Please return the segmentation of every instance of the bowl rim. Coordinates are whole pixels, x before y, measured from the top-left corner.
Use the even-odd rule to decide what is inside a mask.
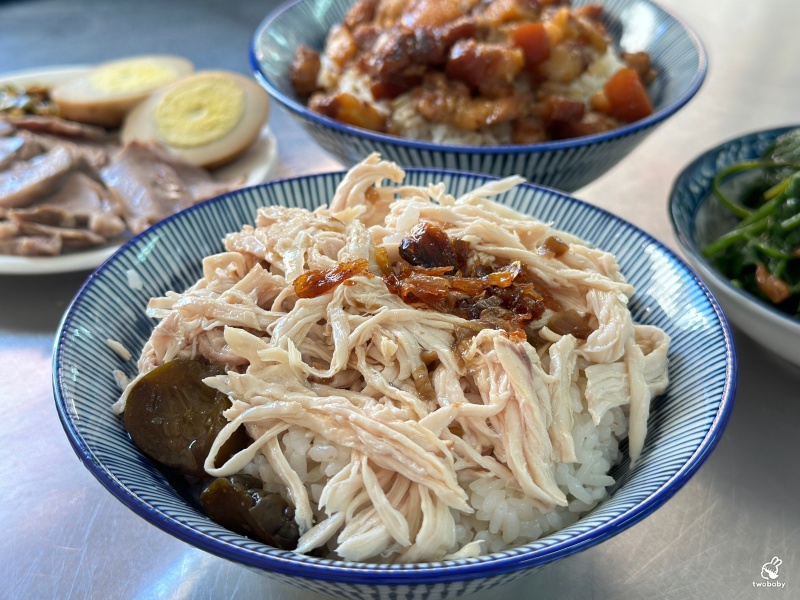
[[[786,125],[755,130],[732,137],[704,151],[689,162],[674,180],[668,196],[668,211],[672,228],[681,250],[686,254],[687,261],[697,269],[702,269],[724,293],[744,302],[752,309],[771,322],[782,327],[788,326],[800,335],[800,319],[794,318],[772,306],[751,292],[733,285],[730,280],[717,270],[711,262],[705,257],[695,241],[693,231],[686,231],[678,225],[678,209],[677,198],[680,191],[690,185],[695,174],[708,159],[715,158],[732,145],[743,142],[748,143],[762,137],[776,138],[782,134],[795,129],[800,129],[800,125]],[[711,191],[709,187],[700,201],[692,205],[690,210],[691,218],[690,227],[694,226],[700,208],[707,200]]]
[[[696,50],[698,57],[697,69],[683,94],[672,102],[645,118],[612,130],[580,137],[529,144],[511,144],[491,146],[480,146],[457,144],[446,144],[415,140],[372,131],[358,127],[347,125],[313,111],[297,100],[283,93],[267,76],[258,57],[258,47],[261,36],[277,18],[305,0],[286,0],[267,15],[257,28],[249,45],[249,61],[254,78],[286,109],[317,125],[372,142],[399,146],[420,151],[486,155],[534,154],[571,149],[593,144],[598,144],[629,136],[662,122],[686,105],[696,94],[705,80],[708,69],[708,57],[702,41],[690,26],[681,18],[651,0],[635,0],[648,5],[673,20],[684,31]]]
[[[52,378],[55,403],[58,415],[71,446],[83,464],[101,484],[126,506],[145,520],[180,540],[209,553],[250,567],[286,576],[359,585],[424,585],[493,577],[538,567],[589,548],[622,532],[651,514],[683,487],[702,465],[719,442],[730,418],[736,393],[738,368],[736,351],[731,329],[717,301],[700,278],[680,256],[644,230],[602,208],[555,189],[527,182],[519,184],[558,197],[560,201],[583,206],[608,218],[616,225],[621,225],[664,253],[688,280],[695,283],[717,318],[724,343],[725,373],[718,409],[698,446],[673,475],[638,503],[595,527],[538,549],[519,550],[526,545],[508,550],[514,554],[492,553],[464,561],[445,561],[386,565],[304,557],[300,561],[292,551],[261,552],[255,549],[242,547],[194,528],[144,501],[130,490],[105,466],[97,459],[73,422],[74,411],[61,389],[63,348],[68,342],[67,331],[76,310],[101,274],[141,239],[155,234],[169,223],[212,204],[220,203],[253,189],[285,185],[293,181],[346,175],[347,171],[341,170],[282,178],[224,194],[171,215],[128,241],[87,278],[64,313],[54,342]],[[407,168],[405,172],[417,172],[457,177],[476,177],[488,181],[501,179],[489,174],[433,168]],[[558,535],[560,530],[547,535]],[[156,469],[148,463],[147,468]]]

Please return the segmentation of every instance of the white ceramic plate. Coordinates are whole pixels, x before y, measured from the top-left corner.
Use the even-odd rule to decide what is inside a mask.
[[[94,269],[100,265],[117,250],[126,237],[115,243],[82,251],[68,253],[52,257],[24,257],[0,255],[0,275],[5,274],[36,275],[69,272]],[[257,139],[246,152],[233,162],[212,172],[216,180],[242,180],[242,188],[267,181],[277,158],[277,139],[266,124]],[[83,65],[73,65],[12,72],[0,75],[0,85],[14,83],[24,86],[36,84],[47,86],[52,86],[81,74],[90,67]]]

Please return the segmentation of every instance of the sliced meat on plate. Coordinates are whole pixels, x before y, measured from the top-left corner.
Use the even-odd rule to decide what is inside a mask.
[[[172,167],[189,190],[196,203],[212,198],[237,188],[245,183],[244,178],[240,181],[229,181],[221,182],[214,179],[210,174],[208,170],[188,163],[170,154],[158,146],[150,146],[151,151],[161,160]]]
[[[17,136],[1,137],[0,140],[0,170],[2,170],[17,160],[17,152],[21,149],[25,142],[23,138]]]
[[[107,240],[124,233],[126,226],[121,217],[123,208],[104,186],[81,172],[75,170],[67,176],[62,186],[55,192],[43,198],[28,208],[9,210],[5,216],[16,222],[24,221],[59,227],[76,228],[85,228]]]
[[[63,138],[55,135],[23,131],[20,133],[26,133],[32,141],[39,145],[43,150],[50,150],[57,147],[62,147],[68,150],[81,159],[90,167],[96,170],[106,166],[109,162],[109,158],[112,153],[118,150],[118,146],[116,146],[111,143],[88,140]]]
[[[52,116],[25,115],[23,116],[5,116],[7,123],[19,129],[23,129],[38,133],[50,134],[62,137],[100,142],[108,142],[112,140],[113,136],[103,128],[67,120]]]
[[[15,131],[15,129],[4,117],[0,117],[0,137],[12,135]]]
[[[86,229],[57,227],[22,221],[18,223],[20,232],[22,236],[48,237],[57,237],[61,239],[62,247],[64,250],[71,249],[82,249],[103,244],[107,241],[104,238]]]
[[[43,195],[51,192],[57,188],[71,169],[75,167],[78,159],[74,153],[63,147],[59,147],[26,161],[20,161],[16,162],[4,171],[0,172],[0,208],[18,208],[27,206]]]
[[[149,145],[138,142],[131,142],[117,155],[113,157],[111,163],[100,172],[105,184],[125,207],[125,219],[132,233],[137,234],[159,221],[202,200],[231,189],[231,184],[218,184],[207,173],[204,178],[201,170],[173,159]]]
[[[146,145],[135,142],[126,146],[112,161],[108,166],[101,170],[101,176],[105,184],[125,207],[125,218],[132,233],[137,234],[143,231],[153,224],[176,212],[194,204],[194,200],[190,192],[173,168],[162,160]]]
[[[16,256],[55,256],[60,254],[62,249],[62,242],[60,237],[46,236],[19,236],[14,238],[6,239],[0,238],[0,254]]]

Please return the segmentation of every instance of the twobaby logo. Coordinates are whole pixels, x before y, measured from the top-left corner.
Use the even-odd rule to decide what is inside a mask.
[[[782,560],[776,556],[770,562],[763,564],[761,571],[761,578],[766,581],[757,582],[753,581],[753,587],[760,588],[776,588],[781,589],[785,587],[786,583],[784,582],[776,581],[779,576],[779,568],[782,563]]]

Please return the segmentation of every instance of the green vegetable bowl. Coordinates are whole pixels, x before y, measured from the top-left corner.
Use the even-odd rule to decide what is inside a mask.
[[[669,209],[672,225],[682,252],[716,297],[730,321],[746,335],[789,362],[800,367],[800,127],[794,126],[755,132],[732,139],[707,151],[692,161],[676,179],[669,197]]]

